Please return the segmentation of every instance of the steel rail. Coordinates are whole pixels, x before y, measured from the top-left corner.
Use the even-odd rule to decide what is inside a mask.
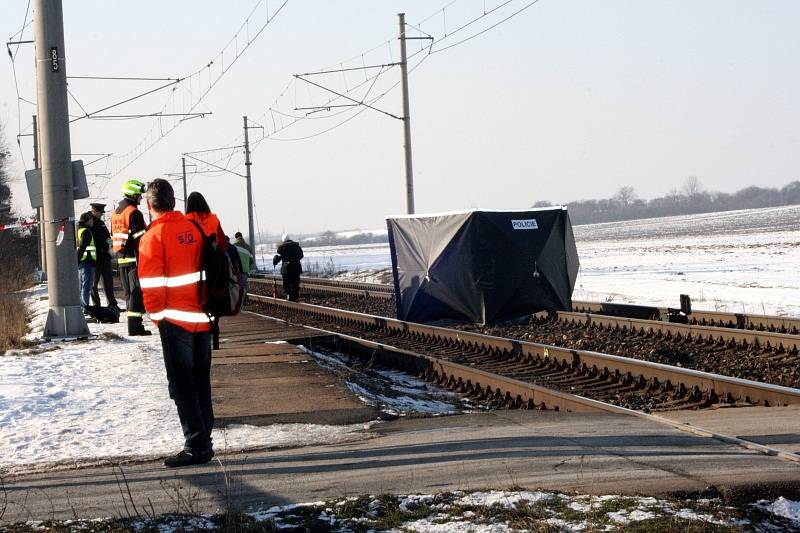
[[[324,287],[355,289],[364,291],[368,291],[373,294],[382,293],[394,294],[394,289],[392,285],[376,283],[346,281],[334,280],[305,276],[301,278],[301,288],[310,285]],[[272,283],[274,279],[279,284],[283,282],[281,276],[274,276],[270,274],[258,274],[250,276],[250,280],[259,283]]]
[[[786,317],[774,315],[763,315],[700,310],[693,310],[687,317],[690,325],[717,327],[775,332],[779,333],[796,334],[800,333],[800,317]],[[573,311],[577,312],[634,318],[633,313],[641,313],[641,309],[648,308],[652,310],[654,320],[667,321],[668,307],[643,306],[610,302],[595,302],[575,300],[573,304]],[[333,280],[303,276],[300,287],[313,286],[316,293],[322,294],[320,287],[330,287],[368,291],[370,296],[382,298],[378,293],[394,294],[393,285],[375,283]],[[257,282],[276,279],[281,284],[281,276],[254,274],[250,279]]]
[[[309,280],[301,281],[300,290],[308,293],[320,295],[342,295],[357,296],[387,300],[393,298],[394,294],[383,290],[375,290],[371,288],[358,288],[325,284],[319,284],[315,278],[310,278]],[[282,280],[278,279],[260,279],[256,278],[249,281],[268,286],[274,284],[282,286]]]
[[[766,331],[709,326],[620,317],[588,313],[558,311],[554,312],[560,321],[567,323],[601,327],[607,329],[618,329],[647,334],[656,334],[676,336],[716,342],[733,342],[746,346],[757,346],[776,349],[796,353],[800,347],[800,335]],[[542,312],[533,315],[541,319],[553,313]]]
[[[617,383],[633,383],[647,381],[652,386],[659,385],[674,389],[696,391],[707,397],[717,398],[728,403],[740,402],[770,406],[800,404],[800,389],[768,384],[602,353],[564,348],[408,322],[344,310],[282,300],[251,294],[253,300],[360,329],[372,328],[388,331],[391,335],[409,337],[419,345],[445,342],[455,352],[468,352],[472,350],[481,350],[497,354],[497,360],[502,361],[504,357],[515,356],[529,362],[551,362],[558,365],[592,370],[594,376],[603,375]]]
[[[370,362],[377,361],[385,366],[409,372],[441,386],[485,401],[500,402],[511,408],[550,410],[573,412],[603,412],[633,416],[668,426],[674,429],[695,435],[713,439],[795,463],[800,463],[800,455],[778,449],[741,438],[718,433],[693,425],[654,414],[627,408],[569,393],[564,393],[521,381],[494,374],[434,357],[355,337],[308,326],[302,326],[326,334],[320,337],[308,337],[312,352],[320,344],[327,348],[332,341],[337,351],[368,357]]]
[[[619,329],[636,333],[678,336],[724,343],[731,342],[746,346],[757,346],[795,353],[800,347],[800,335],[753,329],[741,329],[729,327],[679,323],[614,316],[585,312],[574,312],[558,311],[553,314],[561,321],[567,323],[601,327],[607,329]],[[382,288],[388,285],[352,282],[349,285],[370,288],[351,288],[335,285],[335,281],[306,278],[306,282],[301,284],[301,290],[318,295],[326,295],[331,294],[357,296],[388,300],[394,295]],[[600,310],[602,304],[594,304],[587,306],[587,302],[576,302],[580,307]],[[255,283],[283,283],[277,280],[256,279]],[[533,315],[541,320],[553,313],[540,312]],[[372,290],[373,286],[382,287],[378,291]]]
[[[800,333],[800,318],[771,315],[763,315],[702,310],[693,310],[690,314],[686,316],[689,324],[694,325],[765,331],[794,334]],[[573,311],[578,312],[629,317],[634,318],[633,314],[639,312],[646,306],[609,302],[572,301]],[[655,319],[668,320],[668,307],[651,307]]]
[[[378,362],[388,367],[406,371],[466,395],[484,400],[493,400],[509,407],[516,408],[580,412],[610,412],[627,414],[632,410],[573,394],[566,393],[439,358],[352,336],[339,333],[333,333],[337,348],[345,353],[366,355],[370,360]],[[311,338],[315,343],[321,340]],[[320,342],[325,344],[324,336]]]

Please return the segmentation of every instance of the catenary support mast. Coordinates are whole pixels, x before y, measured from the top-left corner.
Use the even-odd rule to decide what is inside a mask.
[[[68,338],[89,336],[89,332],[80,303],[77,270],[77,256],[75,248],[74,203],[67,94],[62,2],[58,0],[34,0],[34,19],[37,95],[43,195],[43,219],[45,225],[49,304],[49,310],[44,330],[44,338]],[[59,232],[63,232],[63,238],[58,238]]]
[[[407,59],[406,46],[405,13],[398,14],[399,20],[399,32],[400,50],[401,58],[400,62],[401,76],[401,82],[403,105],[403,114],[405,161],[406,208],[406,214],[415,214],[412,159],[410,118]]]
[[[41,268],[43,280],[46,279],[47,262],[45,245],[46,239],[44,231],[45,227],[43,215],[43,208],[41,207],[36,209],[39,222],[39,268]],[[34,168],[39,169],[40,167],[38,132],[37,115],[32,115],[33,157]]]
[[[186,170],[186,166],[185,157],[182,157],[182,180],[183,190],[184,208],[184,212],[186,211],[187,207],[186,208],[187,198],[187,193]]]
[[[255,252],[254,227],[252,191],[250,151],[248,128],[248,120],[247,116],[243,116],[244,130],[244,146],[246,171],[247,193],[248,225],[249,236],[248,236],[249,244]]]

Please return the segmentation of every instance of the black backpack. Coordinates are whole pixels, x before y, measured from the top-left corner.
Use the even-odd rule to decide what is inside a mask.
[[[205,278],[200,282],[200,300],[203,311],[211,317],[232,316],[239,313],[243,299],[243,288],[240,282],[240,273],[234,268],[229,256],[216,245],[215,236],[206,236],[199,224],[192,220],[188,219],[193,223],[203,236],[203,244],[200,269],[204,274]]]

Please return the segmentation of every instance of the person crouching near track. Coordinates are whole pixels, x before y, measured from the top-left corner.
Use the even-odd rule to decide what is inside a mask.
[[[176,405],[185,440],[184,450],[164,460],[166,467],[179,467],[210,462],[214,455],[211,434],[214,423],[211,395],[210,375],[211,365],[211,327],[208,315],[203,312],[200,300],[201,266],[204,237],[198,228],[181,213],[174,210],[175,201],[173,187],[164,179],[156,179],[147,186],[146,199],[153,221],[139,244],[139,272],[145,307],[152,321],[157,324],[161,340],[170,396]]]

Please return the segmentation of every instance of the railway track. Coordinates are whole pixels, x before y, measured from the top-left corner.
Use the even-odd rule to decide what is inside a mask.
[[[791,317],[702,310],[693,310],[688,317],[688,324],[793,334],[800,334],[800,317]],[[655,320],[668,321],[668,309],[664,308],[607,302],[592,302],[575,300],[573,304],[573,311],[601,315],[635,318],[645,309],[650,310]],[[303,277],[302,286],[310,286],[321,294],[324,287],[362,291],[361,294],[368,293],[370,297],[391,299],[394,294],[393,285],[373,283],[332,280],[322,278]],[[261,276],[256,275],[255,280],[272,282],[274,278],[280,286],[281,282],[280,276],[265,275]]]
[[[786,317],[773,317],[772,322],[765,316],[753,315],[720,325],[729,314],[713,312],[718,317],[717,321],[704,320],[704,324],[692,323],[688,324],[614,316],[602,313],[605,304],[592,304],[588,302],[574,302],[574,307],[581,311],[549,313],[567,324],[580,324],[587,327],[613,329],[639,334],[695,339],[702,341],[734,344],[745,347],[753,346],[775,351],[774,356],[778,361],[791,357],[796,357],[800,348],[800,336],[796,332],[800,320]],[[388,285],[305,278],[301,285],[303,293],[321,296],[334,295],[362,297],[385,301],[394,300],[393,288]],[[282,284],[277,278],[253,279],[256,284],[269,286]],[[745,323],[767,325],[771,327],[753,328],[742,328],[734,327]],[[537,313],[536,318],[547,317],[548,313]],[[385,305],[387,316],[393,305]],[[712,312],[699,311],[703,317]],[[622,305],[621,309],[628,307],[641,307]],[[615,309],[620,309],[620,304],[615,304]],[[712,322],[717,325],[704,325]],[[595,313],[586,310],[600,311]]]
[[[616,408],[652,412],[732,406],[774,406],[800,403],[800,389],[778,386],[612,355],[485,335],[477,333],[418,324],[338,309],[293,302],[252,294],[253,310],[287,321],[321,329],[334,335],[335,341],[380,363],[409,370],[437,384],[461,392],[490,405],[518,408],[573,410],[609,410],[606,405]]]

